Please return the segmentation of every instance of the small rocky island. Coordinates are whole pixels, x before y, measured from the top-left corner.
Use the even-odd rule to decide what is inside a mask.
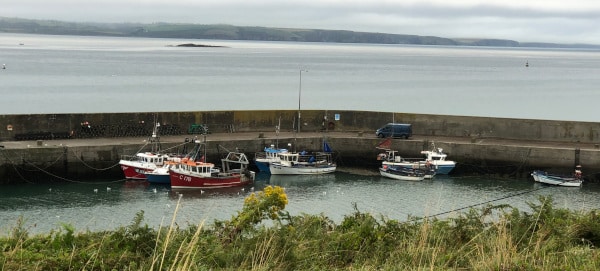
[[[175,45],[174,47],[224,47],[226,46],[209,45],[202,44],[186,43],[187,44],[183,44]],[[171,47],[173,47],[174,46],[172,45],[168,45]]]

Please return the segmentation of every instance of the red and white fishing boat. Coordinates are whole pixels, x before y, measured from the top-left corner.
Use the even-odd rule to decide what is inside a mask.
[[[135,180],[146,180],[147,178],[146,174],[164,166],[168,161],[176,163],[180,161],[181,157],[180,155],[168,154],[161,152],[160,138],[158,134],[158,127],[161,125],[155,122],[151,137],[148,138],[147,142],[151,147],[151,151],[139,152],[134,155],[122,155],[119,164],[124,174],[126,179]]]
[[[143,180],[147,179],[145,173],[149,173],[158,168],[163,166],[165,162],[171,159],[169,155],[152,152],[141,152],[133,156],[129,155],[123,155],[119,163],[124,174],[126,179]]]
[[[152,135],[146,142],[151,145],[152,150],[149,152],[139,152],[134,155],[122,155],[119,163],[126,179],[139,180],[143,180],[147,179],[145,174],[151,172],[157,168],[163,166],[165,162],[169,159],[169,155],[160,153],[160,138],[158,134],[158,129],[159,125],[155,120]]]
[[[249,161],[244,153],[236,152],[229,152],[225,158],[221,159],[222,163],[222,169],[217,168],[213,163],[209,163],[202,161],[187,160],[170,169],[169,174],[172,189],[183,189],[196,188],[206,189],[242,186],[253,183],[255,176],[255,172],[248,170]]]

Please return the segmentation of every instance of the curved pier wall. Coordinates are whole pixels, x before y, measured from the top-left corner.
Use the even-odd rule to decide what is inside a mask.
[[[276,126],[281,122],[281,131],[291,131],[297,127],[297,111],[287,110],[272,110],[268,111],[233,111],[134,113],[61,114],[7,115],[0,116],[0,141],[66,138],[121,137],[130,136],[148,136],[152,130],[154,121],[159,122],[161,135],[172,135],[197,133],[193,125],[205,124],[211,132],[255,132],[274,131]],[[458,116],[361,111],[324,110],[306,110],[301,113],[301,131],[362,131],[366,133],[372,133],[379,127],[389,122],[409,123],[413,125],[413,133],[419,135],[445,136],[479,138],[499,138],[521,140],[594,143],[599,141],[600,123],[588,122],[562,121]]]
[[[45,141],[41,146],[34,143],[18,148],[0,148],[0,184],[27,182],[35,183],[40,182],[83,181],[92,179],[118,180],[124,178],[117,161],[124,155],[131,155],[143,150],[149,150],[142,137],[136,140],[102,139]],[[493,174],[527,179],[532,169],[542,169],[559,173],[569,173],[578,159],[582,161],[586,180],[598,180],[600,150],[595,148],[579,149],[564,147],[550,148],[546,146],[535,147],[481,142],[445,140],[436,137],[435,145],[444,149],[454,161],[459,162],[452,174]],[[313,133],[312,137],[302,137],[295,139],[293,137],[261,138],[253,133],[250,137],[242,138],[220,134],[213,136],[207,135],[207,160],[217,163],[227,149],[241,148],[251,160],[258,151],[277,140],[281,146],[293,141],[299,150],[320,150],[324,137],[333,149],[339,167],[355,167],[370,170],[375,174],[380,162],[375,159],[380,151],[376,148],[382,140],[373,136],[369,137],[361,136],[357,133],[352,134],[331,132],[329,133]],[[399,155],[408,158],[422,157],[419,151],[431,149],[431,143],[425,137],[415,136],[421,139],[394,139],[391,148],[397,150]],[[184,143],[183,137],[170,137],[171,141],[162,143],[162,147],[176,153],[183,153],[193,147],[193,143]]]
[[[378,163],[375,156],[380,152],[376,147],[382,141],[374,136],[375,129],[391,121],[413,124],[414,138],[409,140],[394,139],[392,148],[405,158],[420,157],[420,151],[430,149],[433,137],[437,147],[441,147],[458,164],[454,173],[504,174],[525,178],[532,169],[543,169],[560,173],[568,172],[580,161],[588,178],[596,181],[600,166],[600,149],[597,144],[599,123],[454,116],[377,112],[345,111],[302,111],[302,132],[296,140],[289,134],[278,137],[279,144],[293,142],[298,149],[317,150],[321,148],[322,140],[326,138],[336,153],[338,165],[342,167],[363,167],[376,170]],[[78,180],[93,178],[122,179],[122,173],[117,164],[122,155],[130,155],[140,151],[153,128],[155,119],[160,123],[161,135],[170,134],[175,142],[163,141],[163,148],[174,148],[173,152],[181,152],[183,148],[191,148],[190,144],[184,144],[183,139],[200,135],[189,134],[193,124],[205,124],[212,133],[232,133],[232,136],[208,136],[208,159],[215,162],[224,151],[216,146],[243,149],[251,159],[255,153],[274,141],[275,127],[281,122],[281,132],[290,132],[296,127],[297,111],[274,111],[267,111],[133,113],[8,115],[0,116],[0,146],[0,183]],[[522,142],[503,143],[501,139],[514,139]],[[529,144],[543,141],[544,145]],[[14,141],[17,135],[21,137],[19,142]],[[325,133],[308,133],[317,131]]]

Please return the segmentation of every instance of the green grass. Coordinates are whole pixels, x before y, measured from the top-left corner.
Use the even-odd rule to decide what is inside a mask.
[[[288,198],[280,187],[269,187],[262,192],[254,193],[247,197],[241,210],[229,220],[215,221],[209,226],[203,223],[180,229],[174,222],[177,210],[170,225],[156,229],[143,225],[144,212],[139,212],[129,225],[112,231],[94,232],[77,232],[72,226],[64,224],[61,228],[47,234],[29,236],[21,219],[7,236],[0,239],[0,270],[426,270],[598,270],[600,261],[597,247],[600,241],[600,224],[596,211],[584,213],[554,208],[552,199],[540,197],[538,204],[529,203],[532,211],[528,213],[503,205],[471,209],[447,219],[410,217],[403,222],[359,211],[358,206],[338,224],[323,215],[307,215],[290,216],[285,210]]]

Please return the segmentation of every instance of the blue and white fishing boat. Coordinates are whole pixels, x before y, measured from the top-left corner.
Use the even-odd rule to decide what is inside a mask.
[[[257,152],[255,155],[254,162],[257,167],[261,172],[265,172],[270,173],[270,164],[273,162],[277,162],[281,160],[279,154],[284,153],[288,153],[288,149],[276,148],[273,144],[269,147],[265,147],[263,152]]]
[[[149,183],[160,184],[170,185],[170,181],[169,170],[177,165],[181,161],[177,161],[173,160],[174,161],[168,161],[164,163],[162,167],[160,167],[156,168],[149,172],[145,172],[144,174],[146,178],[146,179]]]
[[[385,150],[385,153],[379,153],[376,160],[381,161],[380,171],[383,176],[382,168],[385,172],[389,168],[393,170],[401,167],[414,170],[418,170],[424,174],[424,179],[430,179],[434,177],[438,172],[438,168],[434,165],[432,160],[426,159],[424,160],[420,158],[412,158],[406,159],[397,154],[397,151],[390,150],[391,146],[392,140],[393,139],[389,138],[377,145],[377,148]],[[390,172],[393,173],[399,173],[397,172]]]
[[[444,153],[442,148],[436,148],[434,143],[432,143],[432,150],[428,151],[421,151],[421,154],[425,154],[425,162],[430,162],[436,170],[436,174],[448,174],[455,168],[456,162],[450,160],[446,160],[447,154]]]
[[[401,167],[407,169],[414,170],[418,170],[423,173],[425,179],[432,179],[436,174],[436,169],[431,162],[424,160],[407,160],[396,154],[398,151],[386,150],[386,153],[380,153],[377,159],[381,161],[380,173],[382,169],[386,169],[390,168],[392,170],[397,169]]]
[[[292,153],[288,152],[282,153],[278,153],[279,161],[270,162],[270,172],[274,175],[299,175],[322,174],[332,173],[336,171],[337,166],[332,160],[331,149],[327,142],[324,142],[322,152],[314,152],[310,153],[305,151],[298,153]]]
[[[276,162],[280,161],[279,154],[284,153],[289,153],[287,149],[283,148],[279,148],[274,143],[269,146],[264,148],[263,152],[259,152],[255,153],[254,163],[260,172],[270,173],[270,165],[272,162]],[[278,124],[276,127],[276,135],[278,136],[280,131],[281,121],[281,116]],[[291,143],[288,143],[288,147],[291,147]]]

